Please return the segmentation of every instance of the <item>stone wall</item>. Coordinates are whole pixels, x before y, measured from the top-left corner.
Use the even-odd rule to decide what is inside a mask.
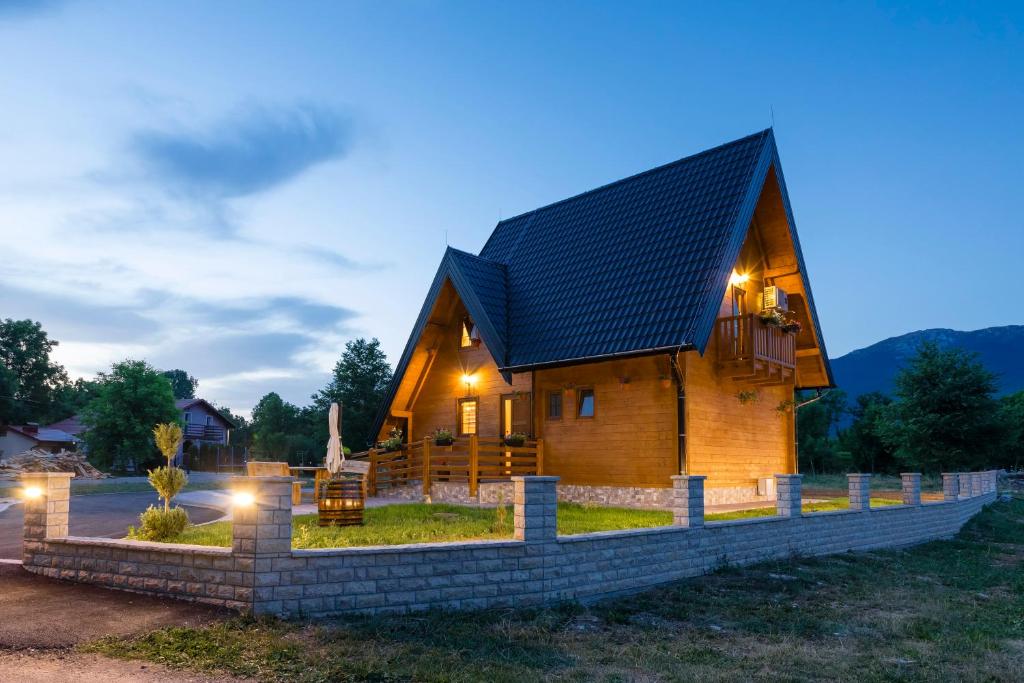
[[[904,475],[905,505],[801,515],[800,475],[778,475],[777,517],[705,524],[703,476],[673,476],[670,505],[674,512],[674,526],[559,537],[556,533],[556,477],[521,477],[514,479],[514,538],[510,540],[319,550],[291,550],[289,477],[239,477],[234,485],[250,487],[257,504],[236,510],[232,549],[222,549],[67,537],[67,478],[31,474],[26,483],[44,491],[40,497],[27,502],[24,566],[35,573],[118,588],[220,604],[261,614],[324,615],[350,612],[404,612],[434,608],[456,609],[536,605],[558,601],[595,599],[706,573],[724,564],[745,564],[797,554],[814,555],[902,546],[954,535],[967,520],[995,498],[995,475],[989,472],[944,475],[944,501],[922,504],[915,474]],[[851,475],[850,488],[858,505],[867,486],[863,475]]]
[[[558,500],[564,502],[644,509],[669,509],[672,497],[672,488],[654,488],[558,484],[557,489]],[[513,489],[512,482],[492,482],[479,484],[477,497],[470,496],[467,483],[434,481],[431,486],[431,501],[435,503],[471,504],[495,505],[503,500],[507,503],[512,501]],[[756,486],[738,486],[734,487],[713,487],[705,490],[705,505],[715,505],[746,502],[760,502],[768,506],[774,504],[774,496],[758,496]],[[413,501],[423,501],[421,482],[413,480],[409,484],[380,490],[377,497],[390,500]]]

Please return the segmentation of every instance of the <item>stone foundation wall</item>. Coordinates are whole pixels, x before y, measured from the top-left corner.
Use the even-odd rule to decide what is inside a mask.
[[[613,487],[605,486],[559,485],[557,489],[558,501],[643,509],[669,509],[672,497],[672,488]],[[432,482],[430,500],[435,503],[495,505],[502,499],[507,503],[512,501],[512,482],[495,482],[478,484],[478,497],[470,497],[468,483],[444,482]],[[705,505],[715,505],[752,502],[760,502],[767,506],[774,504],[774,497],[758,496],[756,485],[746,487],[710,488],[705,491]],[[409,485],[379,490],[378,497],[386,499],[413,501],[423,500],[421,485],[419,481],[411,481]]]
[[[29,475],[26,480],[44,483],[42,499],[26,503],[24,568],[49,576],[172,597],[218,603],[259,614],[326,615],[350,612],[407,612],[435,608],[454,609],[537,605],[566,600],[589,600],[633,591],[708,572],[726,563],[740,565],[795,555],[814,555],[902,546],[953,536],[965,522],[996,498],[994,473],[944,474],[944,501],[922,504],[913,474],[905,475],[905,505],[801,515],[801,475],[778,475],[777,517],[705,524],[703,476],[676,476],[671,491],[674,526],[557,537],[556,477],[516,477],[514,483],[514,536],[512,540],[317,550],[291,550],[290,477],[241,477],[234,484],[253,488],[256,505],[236,510],[231,550],[67,537],[67,480],[49,480],[47,474]],[[862,474],[850,478],[850,492],[867,490]],[[967,479],[969,495],[960,495],[960,479]]]

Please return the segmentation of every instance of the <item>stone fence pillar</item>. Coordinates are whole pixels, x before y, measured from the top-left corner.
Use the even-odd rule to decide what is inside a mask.
[[[970,483],[972,496],[978,496],[983,493],[982,480],[982,473],[978,472],[970,472],[971,481]]]
[[[801,490],[802,474],[776,474],[777,506],[777,515],[785,517],[799,517],[802,513],[802,499]]]
[[[514,539],[530,542],[554,541],[557,536],[557,492],[556,485],[560,478],[556,476],[513,476],[514,492]]]
[[[70,495],[70,481],[74,474],[61,472],[42,472],[40,473],[23,473],[20,478],[24,503],[23,555],[28,556],[35,550],[37,545],[47,539],[68,536],[68,522]]]
[[[901,478],[902,502],[906,505],[921,505],[921,473],[901,473]]]
[[[870,509],[870,485],[871,475],[863,473],[851,473],[847,475],[848,477],[848,486],[849,508],[853,510],[865,511]]]
[[[673,483],[671,506],[673,514],[673,525],[685,527],[695,528],[704,526],[704,482],[707,476],[701,475],[673,475],[671,479]]]
[[[943,501],[957,501],[960,493],[960,475],[957,473],[942,473],[943,487]]]
[[[291,497],[293,477],[277,476],[238,476],[232,478],[231,483],[235,497],[232,513],[232,551],[238,555],[280,556],[291,553],[292,529],[292,506]]]

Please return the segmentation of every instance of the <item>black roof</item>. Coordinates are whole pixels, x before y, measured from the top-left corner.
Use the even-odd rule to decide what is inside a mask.
[[[769,169],[775,166],[801,272],[806,273],[793,223],[773,133],[769,129],[500,222],[478,256],[448,248],[398,367],[388,398],[390,403],[444,281],[450,279],[500,368],[507,372],[607,357],[692,348],[704,352],[732,269],[738,256]],[[807,299],[814,325],[819,326],[808,286]]]

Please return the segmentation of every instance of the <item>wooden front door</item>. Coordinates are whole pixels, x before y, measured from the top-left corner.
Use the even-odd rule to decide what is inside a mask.
[[[528,392],[519,392],[515,394],[509,394],[501,396],[500,425],[500,435],[504,436],[514,433],[521,433],[532,437],[532,395]]]

